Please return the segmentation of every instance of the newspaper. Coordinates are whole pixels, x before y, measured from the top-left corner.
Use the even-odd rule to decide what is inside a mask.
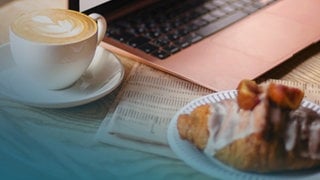
[[[171,119],[177,111],[192,100],[213,92],[210,90],[195,84],[175,77],[142,64],[136,64],[133,68],[127,79],[123,88],[118,95],[115,101],[99,129],[97,135],[97,140],[122,147],[130,148],[169,157],[175,157],[168,146],[167,139],[167,127]]]
[[[102,142],[117,146],[138,150],[168,157],[177,158],[168,146],[167,139],[167,127],[171,119],[179,109],[191,101],[199,97],[212,93],[213,91],[192,83],[172,76],[168,74],[151,68],[145,65],[137,63],[133,68],[117,97],[102,123],[97,133],[97,139]],[[319,93],[320,89],[320,85],[309,84],[297,82],[278,80],[267,80],[270,81],[300,88],[304,90],[306,98],[318,104],[320,103]]]

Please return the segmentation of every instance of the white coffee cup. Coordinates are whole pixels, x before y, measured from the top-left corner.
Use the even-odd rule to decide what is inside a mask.
[[[96,48],[102,40],[105,34],[107,26],[105,19],[101,15],[93,13],[88,16],[82,13],[70,10],[62,9],[44,9],[25,14],[16,19],[11,25],[9,32],[11,50],[14,61],[23,73],[42,86],[47,89],[56,90],[66,88],[70,86],[77,81],[90,65],[94,56]]]

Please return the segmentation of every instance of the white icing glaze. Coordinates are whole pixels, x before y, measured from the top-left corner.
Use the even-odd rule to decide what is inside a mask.
[[[211,112],[208,118],[209,136],[206,148],[205,147],[204,151],[206,155],[211,156],[215,154],[219,150],[238,139],[243,138],[255,132],[261,131],[265,125],[265,114],[266,116],[265,107],[266,103],[261,103],[257,105],[254,111],[248,111],[240,110],[236,102],[231,100],[218,103],[212,104],[211,108]]]
[[[204,150],[205,153],[209,155],[213,155],[210,153],[213,153],[214,154],[218,149],[215,142],[216,141],[218,140],[215,137],[218,132],[224,117],[226,113],[226,109],[223,105],[217,104],[214,105],[213,104],[210,108],[211,113],[209,113],[208,121],[209,135],[209,136],[206,147]]]
[[[289,122],[286,133],[285,146],[286,150],[289,151],[293,150],[293,147],[294,149],[298,136],[297,138],[298,133],[297,135],[298,127],[298,122],[296,121],[291,121],[293,122]]]

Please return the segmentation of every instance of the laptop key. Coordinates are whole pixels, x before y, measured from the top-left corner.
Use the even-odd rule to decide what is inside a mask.
[[[243,2],[247,4],[250,4],[254,1],[252,0],[240,0]]]
[[[153,43],[154,44],[161,47],[165,46],[170,43],[170,41],[168,37],[166,36],[161,36],[161,37],[157,39],[152,41]]]
[[[204,36],[204,37],[216,32],[229,25],[248,15],[249,14],[239,11],[236,12],[220,19],[201,28],[197,31],[196,31],[199,35]]]
[[[236,9],[234,7],[230,6],[225,6],[221,9],[226,13],[233,13]]]
[[[209,23],[205,20],[201,19],[195,19],[197,20],[193,20],[190,26],[194,27],[193,28],[193,29],[197,29],[208,24]]]
[[[231,2],[231,6],[235,7],[233,8],[241,9],[245,7],[246,6],[244,2],[240,1],[236,1],[232,3]]]
[[[180,36],[180,35],[179,31],[174,31],[168,34],[168,36],[169,40],[173,41],[178,39]]]
[[[115,39],[121,42],[126,42],[135,37],[133,34],[125,32],[121,33],[117,33],[119,34],[113,33],[115,34],[110,34],[108,35]]]
[[[150,39],[142,36],[137,36],[139,37],[136,37],[128,41],[128,44],[133,47],[136,47],[144,44],[150,41]]]
[[[182,49],[187,47],[191,45],[191,41],[190,43],[186,38],[187,37],[182,37],[180,38],[173,42],[180,47]]]
[[[170,53],[167,52],[163,50],[159,50],[155,51],[151,54],[154,55],[156,57],[158,57],[160,59],[164,59],[170,56]]]
[[[219,9],[215,10],[211,12],[212,16],[215,16],[213,17],[219,18],[225,16],[226,14],[222,9]]]
[[[213,4],[218,5],[216,6],[221,6],[225,5],[226,2],[223,0],[213,0]]]
[[[248,13],[252,13],[256,11],[257,11],[258,7],[252,6],[254,5],[248,5],[250,6],[246,6],[243,10]]]
[[[201,18],[206,21],[209,22],[215,21],[217,18],[216,16],[211,15],[211,13],[206,13],[208,14],[203,15]]]
[[[213,4],[213,3],[209,1],[205,3],[204,2],[203,6],[211,11],[217,8],[217,5]]]
[[[171,44],[169,45],[164,47],[163,49],[171,54],[173,54],[179,51],[180,49],[180,48],[173,44]]]
[[[140,46],[138,46],[138,50],[139,49],[143,51],[148,54],[153,52],[159,49],[158,48],[158,47],[149,43],[145,43],[147,44],[144,44]]]
[[[197,42],[203,39],[203,37],[195,33],[191,33],[185,37],[186,41],[192,44]]]

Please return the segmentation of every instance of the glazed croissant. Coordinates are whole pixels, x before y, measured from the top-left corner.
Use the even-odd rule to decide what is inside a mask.
[[[310,168],[320,164],[320,116],[315,112],[307,108],[299,107],[304,95],[302,91],[298,89],[272,83],[264,86],[258,85],[252,81],[244,80],[238,85],[238,95],[236,100],[224,100],[218,103],[202,105],[196,108],[189,114],[183,114],[179,116],[177,126],[181,138],[189,141],[206,154],[214,157],[224,163],[240,170],[259,172],[269,172]]]

